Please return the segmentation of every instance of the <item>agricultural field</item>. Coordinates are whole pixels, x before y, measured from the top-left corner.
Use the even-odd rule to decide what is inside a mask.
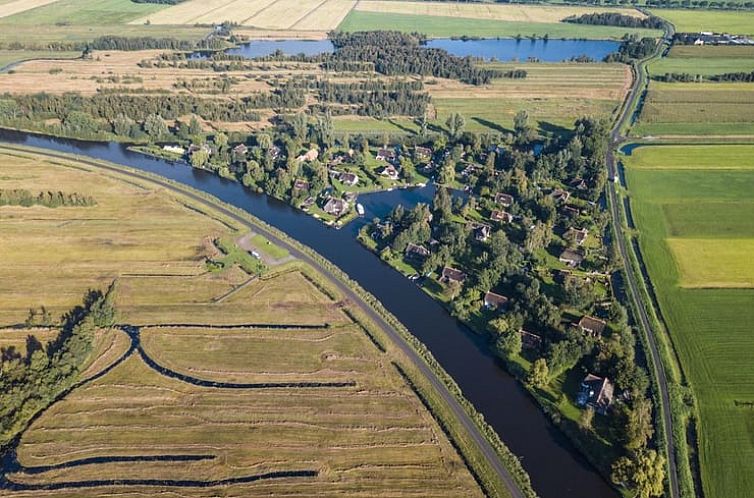
[[[174,25],[184,24],[188,25],[220,23],[226,21],[234,22],[244,27],[251,27],[266,30],[301,30],[328,31],[336,28],[356,4],[355,0],[214,0],[208,2],[203,0],[190,0],[154,14],[147,15],[133,21],[132,24],[142,24],[146,22],[159,25],[163,24]]]
[[[748,72],[754,70],[754,47],[746,46],[677,46],[672,48],[668,56],[651,63],[648,68],[651,76],[662,75],[669,73],[686,73],[694,75],[712,75],[736,72]]]
[[[630,82],[630,73],[625,65],[613,64],[525,63],[494,63],[489,65],[505,71],[520,69],[528,71],[525,79],[497,79],[487,86],[470,91],[470,86],[454,81],[438,81],[427,85],[436,115],[430,122],[436,129],[444,129],[447,116],[454,112],[460,112],[466,119],[466,128],[471,131],[486,132],[507,132],[513,129],[513,118],[518,111],[525,109],[542,133],[557,134],[572,129],[575,120],[584,116],[596,116],[609,117],[624,97]],[[339,131],[354,133],[386,132],[391,133],[416,133],[419,127],[410,119],[396,118],[382,120],[345,116],[335,119],[336,127]]]
[[[673,23],[677,32],[699,32],[706,31],[745,35],[754,35],[754,12],[746,10],[742,11],[726,10],[728,11],[714,10],[688,9],[652,9],[652,13]]]
[[[93,350],[76,387],[42,413],[23,433],[7,470],[0,496],[102,496],[103,492],[153,497],[155,492],[184,497],[289,495],[293,496],[484,496],[439,424],[394,365],[403,363],[401,353],[389,342],[381,350],[370,328],[322,275],[300,262],[288,261],[267,267],[262,275],[249,275],[236,266],[210,271],[206,261],[223,259],[217,239],[250,245],[272,256],[286,256],[258,234],[243,236],[249,230],[210,207],[138,179],[130,179],[69,160],[50,160],[32,153],[4,150],[0,152],[0,189],[58,190],[92,198],[95,204],[74,207],[4,206],[0,209],[3,230],[0,251],[7,260],[0,270],[0,279],[15,285],[0,288],[0,326],[22,323],[30,307],[47,306],[54,316],[79,303],[86,289],[101,289],[117,278],[118,326],[97,333]],[[22,349],[26,342],[19,330],[1,329],[0,346]],[[53,330],[25,329],[42,343],[49,340]]]
[[[636,148],[631,155],[624,157],[633,216],[640,233],[639,238],[642,254],[683,369],[697,399],[700,463],[705,496],[746,497],[754,487],[754,426],[752,422],[751,404],[754,399],[754,371],[750,368],[754,347],[750,326],[754,317],[754,277],[751,264],[751,254],[754,247],[754,203],[750,194],[754,189],[754,146],[702,145],[676,146],[655,145]]]
[[[554,22],[524,21],[509,21],[485,18],[473,19],[461,17],[364,11],[357,6],[345,19],[337,29],[345,31],[382,30],[392,29],[407,32],[419,30],[430,37],[438,38],[460,36],[472,36],[489,38],[502,37],[528,36],[558,38],[601,39],[619,39],[627,33],[632,33],[638,36],[660,36],[662,31],[656,30],[634,29],[609,26],[599,26]]]
[[[32,59],[51,59],[55,60],[62,59],[73,59],[81,56],[80,52],[43,51],[10,50],[0,50],[0,70],[7,67],[8,65]]]
[[[34,0],[30,1],[24,0],[15,0],[11,1],[0,3],[0,18],[12,16],[28,10],[35,9],[55,2],[59,0]]]

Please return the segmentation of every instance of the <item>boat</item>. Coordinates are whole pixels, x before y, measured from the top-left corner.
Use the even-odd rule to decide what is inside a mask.
[[[357,212],[359,216],[363,216],[365,214],[365,210],[363,205],[361,203],[357,203],[356,208]]]

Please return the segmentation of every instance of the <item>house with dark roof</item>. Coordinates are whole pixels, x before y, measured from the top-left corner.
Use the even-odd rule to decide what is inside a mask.
[[[483,301],[485,307],[490,310],[497,310],[501,309],[505,307],[509,299],[505,296],[489,291],[485,293]]]
[[[309,188],[309,183],[307,180],[301,179],[296,179],[294,182],[293,186],[293,190],[295,191],[299,191],[308,190]]]
[[[475,239],[478,241],[483,242],[487,241],[491,235],[491,229],[490,225],[484,224],[475,224],[473,227]]]
[[[376,155],[376,160],[383,161],[393,163],[397,161],[397,154],[395,149],[387,148],[380,148]]]
[[[571,267],[578,267],[582,263],[584,259],[584,255],[579,251],[569,249],[565,249],[559,257],[559,261]]]
[[[440,282],[446,284],[452,282],[463,283],[466,278],[466,274],[460,270],[449,267],[444,267],[440,278]]]
[[[430,251],[426,248],[420,245],[409,243],[406,248],[404,254],[407,259],[424,260],[430,255]]]
[[[550,195],[556,203],[566,203],[570,198],[570,194],[568,191],[558,188],[557,188],[552,191]]]
[[[566,232],[564,236],[567,240],[572,241],[580,246],[583,245],[587,238],[588,234],[588,229],[584,228],[578,230],[573,228],[569,228]]]
[[[344,173],[340,174],[339,179],[343,184],[350,186],[354,186],[358,184],[359,178],[357,174],[349,172]]]
[[[577,325],[580,330],[585,333],[591,335],[595,337],[600,337],[604,331],[606,327],[606,322],[597,318],[586,315],[584,315],[579,321]]]
[[[614,386],[607,378],[603,378],[589,373],[584,379],[581,384],[576,399],[578,406],[583,407],[590,406],[598,413],[605,415],[609,409],[613,402],[614,390]]]
[[[389,164],[380,171],[380,175],[388,178],[392,180],[398,180],[399,176],[399,173],[396,167],[391,164]]]
[[[334,216],[340,216],[346,212],[349,208],[349,204],[344,200],[331,197],[324,205],[323,210],[327,213]]]
[[[502,193],[496,193],[494,200],[497,205],[504,207],[509,207],[513,204],[514,200],[513,196],[508,194]]]
[[[524,349],[537,350],[541,350],[543,342],[542,338],[540,335],[521,329],[519,331],[522,341],[522,346]]]

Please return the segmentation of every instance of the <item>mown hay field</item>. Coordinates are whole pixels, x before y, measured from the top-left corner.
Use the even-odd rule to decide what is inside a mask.
[[[557,23],[568,17],[597,12],[614,12],[634,17],[642,18],[646,16],[636,9],[624,8],[538,5],[511,5],[472,3],[458,3],[423,1],[416,2],[404,1],[364,0],[356,5],[355,11],[450,17],[524,22]]]
[[[355,0],[189,0],[156,13],[133,20],[131,24],[142,24],[146,22],[159,25],[202,24],[210,24],[231,21],[245,27],[251,27],[266,30],[293,30],[326,31],[337,27],[355,5]]]
[[[176,497],[253,496],[483,496],[473,476],[441,427],[396,367],[405,357],[380,335],[381,350],[368,322],[356,322],[358,314],[318,272],[294,260],[272,268],[259,279],[234,269],[208,274],[203,261],[219,256],[213,239],[224,235],[234,240],[248,230],[203,204],[191,205],[181,194],[169,193],[147,181],[130,179],[69,160],[49,159],[25,152],[3,150],[0,154],[0,187],[75,192],[95,198],[95,207],[0,207],[3,234],[0,250],[7,262],[0,269],[0,281],[14,283],[0,287],[0,326],[21,323],[29,308],[45,304],[55,315],[77,304],[87,288],[103,288],[117,278],[119,327],[97,333],[93,352],[80,379],[88,379],[44,412],[23,434],[16,450],[18,466],[5,470],[14,488],[1,487],[0,496],[92,497],[107,494],[154,497],[157,493]],[[52,331],[1,329],[0,345],[22,348],[29,333],[45,342]],[[252,243],[267,243],[252,236]]]
[[[480,19],[470,19],[465,17],[407,14],[388,12],[375,12],[358,10],[358,7],[351,11],[337,29],[344,31],[382,30],[397,30],[405,32],[419,31],[431,37],[477,36],[486,38],[524,36],[536,36],[541,37],[547,35],[551,38],[607,39],[619,39],[627,33],[643,36],[658,37],[663,33],[659,30],[634,29],[630,28],[552,22],[510,21],[484,18]]]
[[[653,9],[652,14],[662,17],[673,23],[677,32],[692,32],[696,33],[705,31],[749,35],[754,34],[754,12],[749,11],[685,9]]]
[[[130,0],[57,0],[53,2],[41,0],[36,3],[45,4],[37,8],[28,8],[12,17],[2,16],[2,12],[7,8],[8,4],[0,6],[0,17],[7,17],[2,21],[11,26],[76,25],[84,26],[111,25],[127,22],[139,17],[164,9],[167,5],[150,3],[137,3]],[[24,4],[29,5],[35,3],[23,1]]]
[[[754,348],[754,337],[751,333],[751,324],[754,320],[754,290],[751,283],[751,253],[754,242],[754,169],[738,167],[739,163],[752,164],[754,147],[748,147],[748,160],[741,160],[743,149],[739,147],[729,155],[723,151],[728,147],[703,145],[668,148],[659,145],[640,147],[634,151],[638,167],[634,167],[634,155],[624,158],[631,197],[631,207],[640,235],[641,250],[682,367],[696,396],[699,415],[699,447],[704,496],[748,497],[754,486],[754,428],[751,404],[754,399],[754,370],[750,369]],[[701,162],[710,165],[709,169],[700,169],[700,164],[685,170],[678,164],[683,156],[690,158],[702,157]]]
[[[57,0],[14,0],[12,1],[0,3],[0,18],[12,16],[19,13],[47,5],[59,1]]]

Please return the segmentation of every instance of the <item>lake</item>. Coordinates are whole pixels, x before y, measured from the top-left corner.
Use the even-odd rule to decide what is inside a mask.
[[[617,50],[620,44],[616,41],[598,40],[567,40],[561,39],[539,40],[501,38],[497,39],[464,40],[452,39],[434,39],[428,41],[427,47],[443,49],[454,55],[462,57],[471,56],[489,60],[493,59],[503,61],[525,61],[531,57],[544,62],[558,62],[585,55],[599,62],[608,54]],[[328,40],[255,40],[227,50],[227,54],[238,55],[248,58],[264,57],[279,51],[287,55],[304,54],[308,56],[333,52],[333,44]]]

